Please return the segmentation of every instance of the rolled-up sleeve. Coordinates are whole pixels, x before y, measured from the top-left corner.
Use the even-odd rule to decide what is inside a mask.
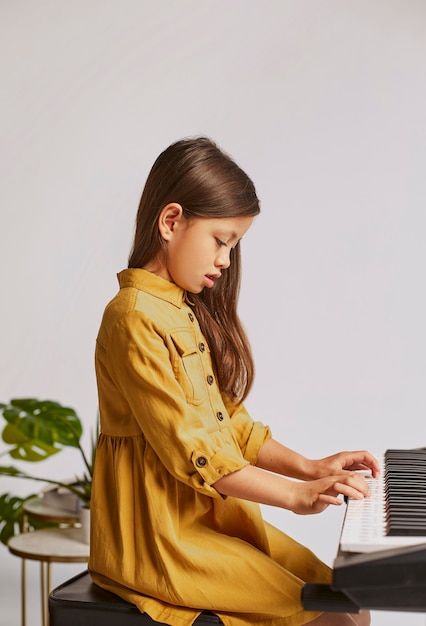
[[[271,433],[270,428],[259,421],[253,421],[243,404],[238,401],[233,401],[223,393],[223,400],[231,420],[232,426],[239,443],[240,448],[244,457],[250,464],[255,465],[261,448],[267,440],[271,438]]]

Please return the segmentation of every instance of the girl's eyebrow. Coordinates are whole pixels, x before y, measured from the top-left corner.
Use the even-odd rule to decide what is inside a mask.
[[[238,239],[239,238],[237,233],[233,232],[229,233],[228,231],[220,230],[216,233],[221,237],[228,240],[228,242],[233,240],[234,239]]]

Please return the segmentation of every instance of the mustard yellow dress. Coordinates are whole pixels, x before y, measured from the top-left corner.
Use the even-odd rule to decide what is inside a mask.
[[[318,614],[304,611],[300,599],[303,582],[330,582],[330,569],[307,549],[264,521],[258,505],[219,494],[212,486],[219,478],[256,461],[259,450],[271,435],[268,427],[252,420],[241,403],[234,403],[221,393],[216,383],[208,346],[183,291],[178,286],[142,269],[128,269],[118,274],[120,290],[106,308],[97,339],[96,361],[101,427],[94,474],[91,513],[92,524],[89,569],[94,582],[133,603],[156,621],[176,626],[189,626],[204,609],[217,614],[225,625],[294,626],[312,621]]]

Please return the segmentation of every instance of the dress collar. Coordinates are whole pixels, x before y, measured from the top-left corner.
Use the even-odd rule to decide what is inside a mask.
[[[132,287],[155,296],[181,308],[184,302],[185,296],[185,291],[177,285],[149,271],[138,268],[130,268],[122,271],[117,274],[120,288]]]

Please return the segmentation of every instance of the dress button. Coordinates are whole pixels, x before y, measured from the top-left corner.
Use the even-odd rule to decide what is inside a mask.
[[[196,465],[199,467],[205,467],[207,463],[207,459],[206,458],[201,456],[196,459]]]
[[[212,385],[214,382],[214,377],[212,375],[208,375],[207,377],[207,381],[209,385]]]
[[[205,350],[205,344],[201,342],[198,347],[199,347],[200,352],[204,352]]]
[[[218,420],[221,421],[224,419],[223,413],[219,411],[216,414]]]
[[[191,322],[195,321],[194,320],[194,316],[191,312],[187,314],[189,315],[188,316]]]

